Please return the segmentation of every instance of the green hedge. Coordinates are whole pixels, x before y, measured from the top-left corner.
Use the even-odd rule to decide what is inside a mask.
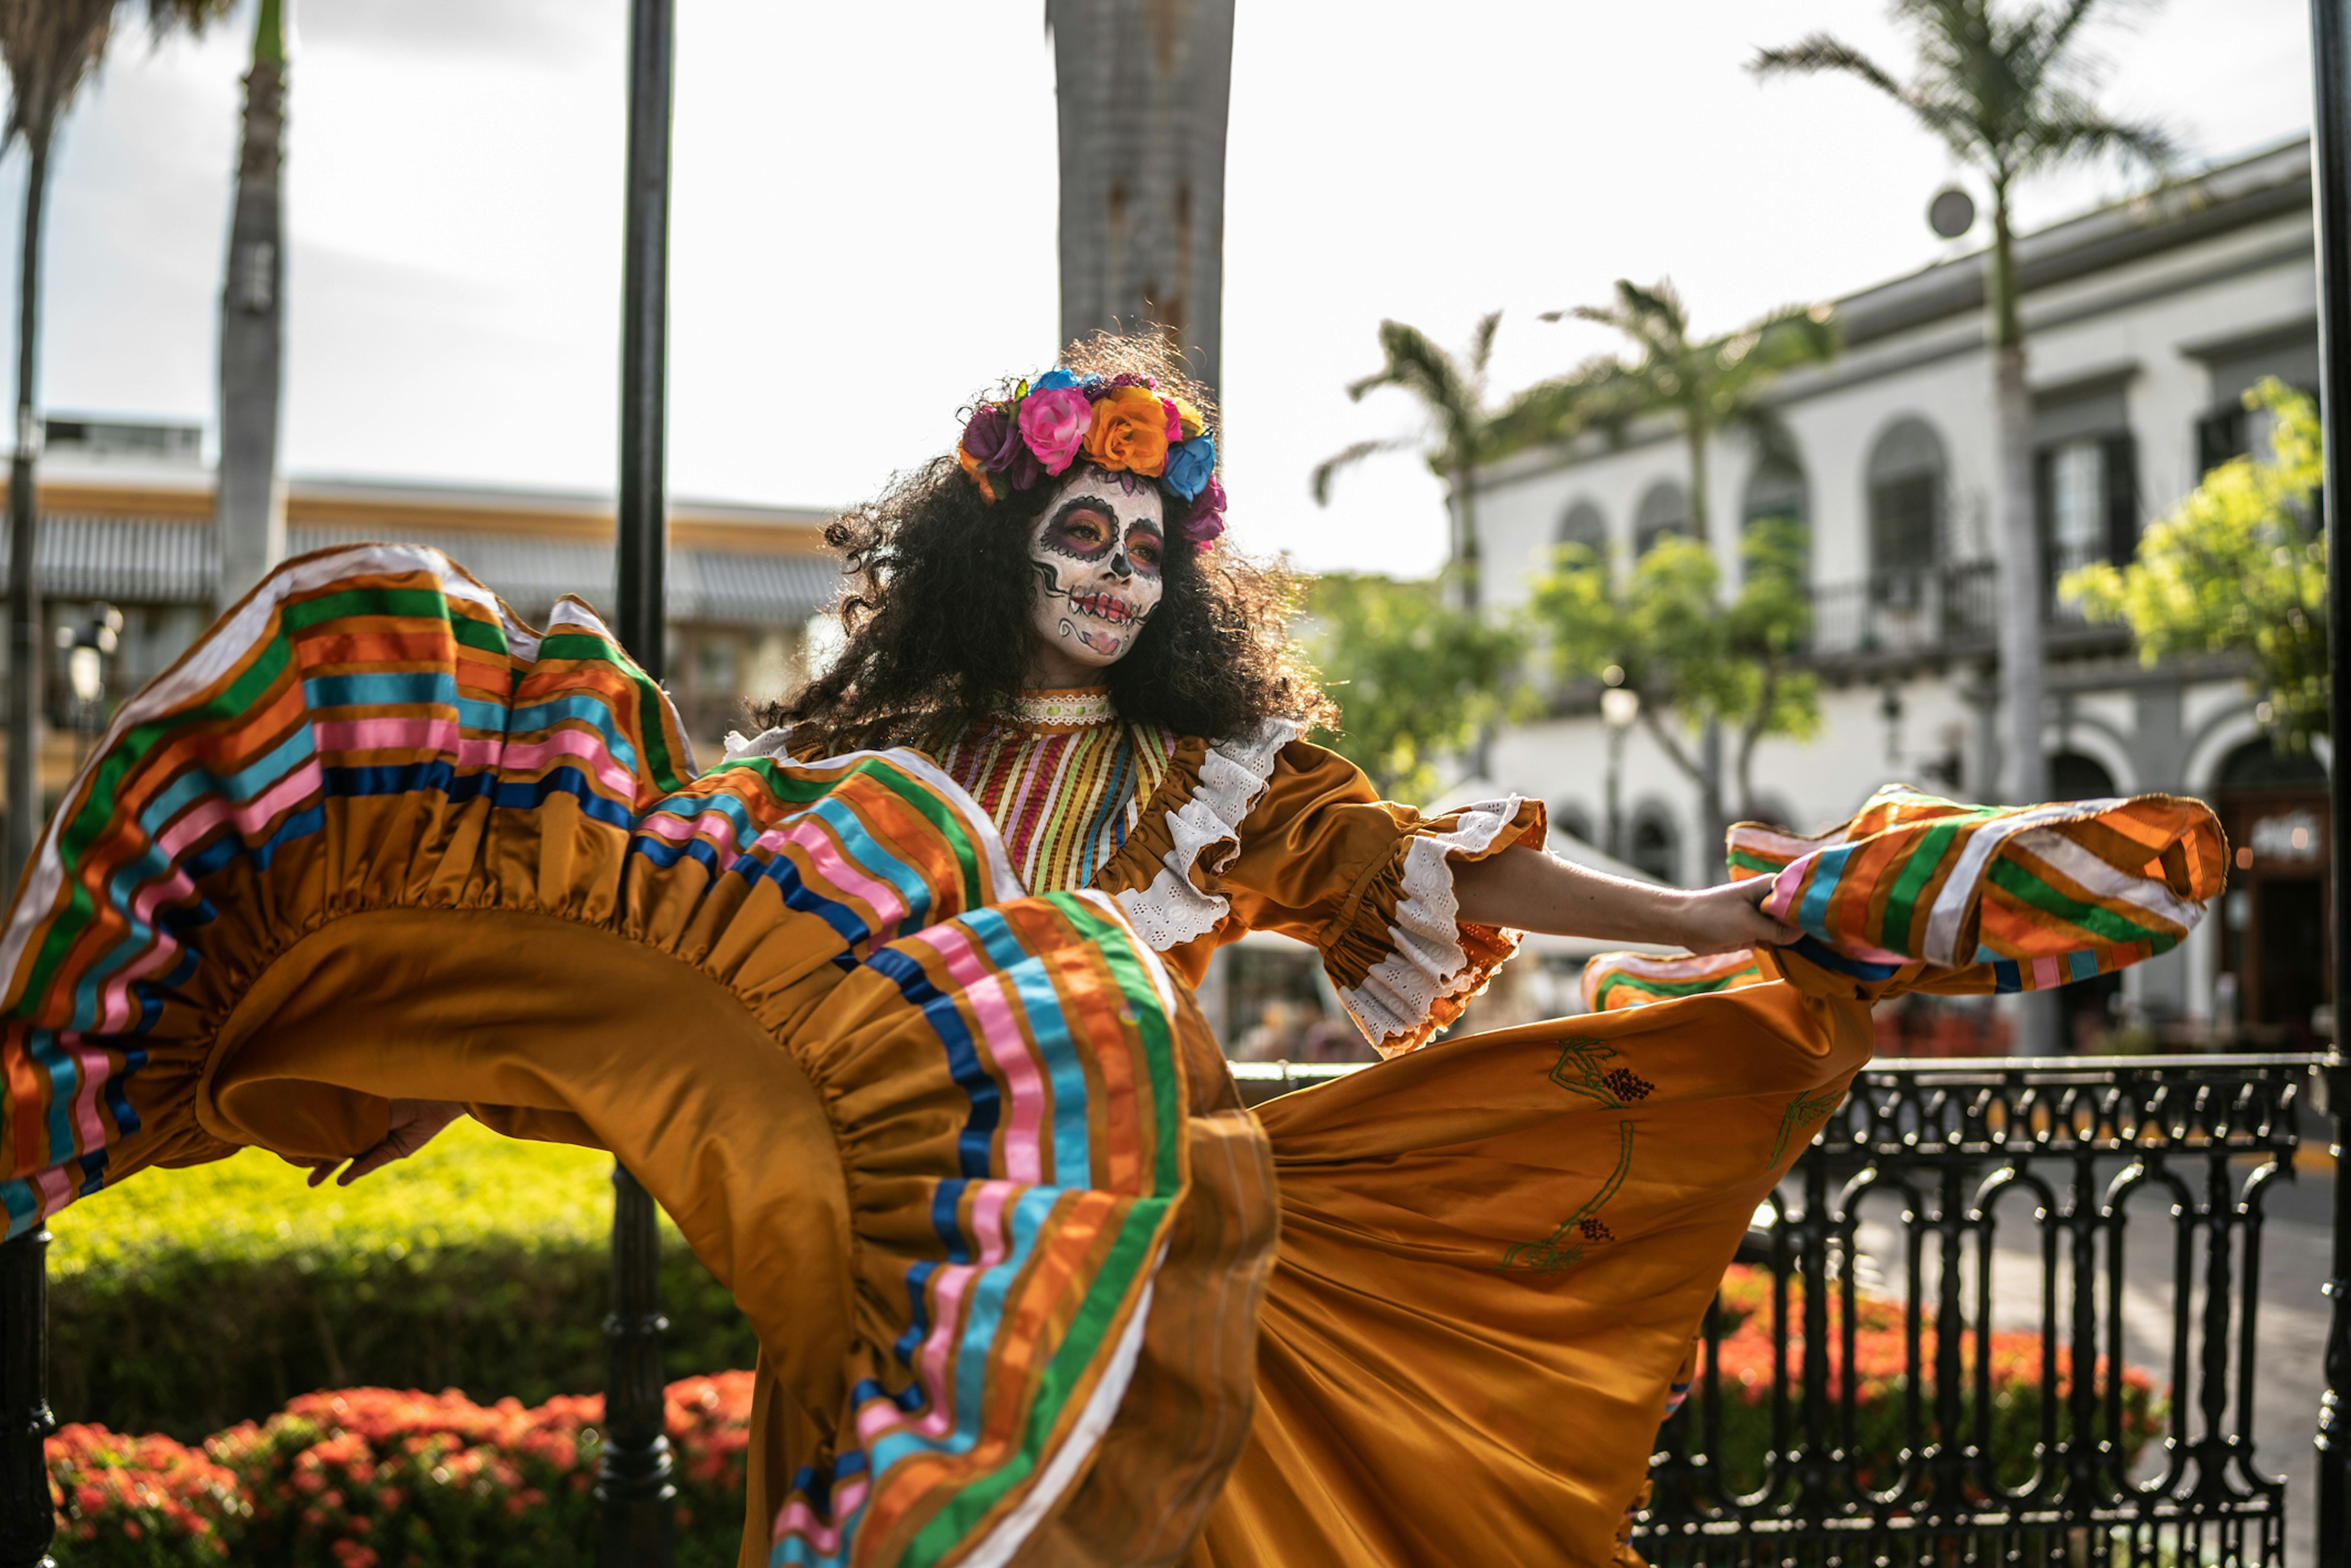
[[[606,1364],[601,1325],[609,1297],[610,1158],[575,1146],[513,1142],[462,1120],[416,1156],[344,1187],[307,1188],[306,1173],[255,1149],[204,1167],[147,1171],[57,1216],[50,1258],[53,1405],[61,1418],[193,1440],[244,1419],[262,1419],[307,1390],[360,1385],[459,1390],[485,1402],[513,1396],[529,1404],[602,1386]],[[664,1223],[663,1306],[671,1322],[664,1364],[695,1373],[751,1365],[756,1348],[735,1304]]]

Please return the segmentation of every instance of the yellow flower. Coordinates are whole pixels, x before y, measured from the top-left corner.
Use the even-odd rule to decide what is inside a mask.
[[[1185,399],[1172,399],[1178,419],[1183,439],[1187,440],[1201,434],[1205,428],[1205,420],[1199,410]]]

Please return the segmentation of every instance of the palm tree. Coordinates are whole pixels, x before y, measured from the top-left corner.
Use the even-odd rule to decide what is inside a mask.
[[[49,160],[58,122],[105,52],[121,0],[0,0],[0,59],[10,78],[10,97],[0,152],[22,139],[29,157],[20,255],[17,339],[16,416],[9,488],[9,641],[5,873],[11,884],[29,860],[42,812],[37,760],[41,645],[39,605],[34,570],[37,538],[36,470],[41,432],[36,413],[41,246]],[[158,36],[181,26],[194,32],[225,10],[230,0],[146,0],[150,26]]]
[[[1478,322],[1466,360],[1457,358],[1414,327],[1393,320],[1382,321],[1378,333],[1384,361],[1383,369],[1347,386],[1348,396],[1356,402],[1379,387],[1401,387],[1422,402],[1428,426],[1422,434],[1356,442],[1315,467],[1311,485],[1318,505],[1328,505],[1335,472],[1380,452],[1421,445],[1430,467],[1450,486],[1450,562],[1461,607],[1474,612],[1480,602],[1479,547],[1476,523],[1476,467],[1522,445],[1558,435],[1565,427],[1552,411],[1553,391],[1548,385],[1527,389],[1496,409],[1487,402],[1487,371],[1501,313],[1497,310]]]
[[[287,66],[283,0],[260,0],[243,121],[243,133],[223,295],[219,347],[220,453],[215,500],[215,536],[220,550],[219,608],[227,609],[285,556],[284,512],[277,476],[284,350],[283,136]]]
[[[2011,197],[2020,182],[2060,167],[2109,158],[2160,174],[2176,162],[2178,148],[2160,127],[2112,120],[2091,100],[2091,64],[2081,48],[2082,33],[2101,0],[2036,0],[1996,13],[1992,0],[1893,0],[1892,15],[1915,36],[1917,73],[1907,82],[1837,38],[1818,33],[1783,48],[1760,50],[1750,68],[1758,75],[1837,73],[1854,77],[1892,99],[1980,176],[1988,189],[1993,225],[1987,296],[1994,371],[1998,439],[2001,688],[2008,718],[2007,794],[2013,800],[2039,800],[2047,791],[2042,747],[2043,664],[2041,613],[2045,595],[2032,482],[2030,396],[2014,249]]]
[[[1709,455],[1717,434],[1740,428],[1766,453],[1785,450],[1785,436],[1761,395],[1772,382],[1790,370],[1832,358],[1839,347],[1834,320],[1826,306],[1784,308],[1727,334],[1693,340],[1685,302],[1668,279],[1647,287],[1619,278],[1613,303],[1543,313],[1544,321],[1573,318],[1614,328],[1632,341],[1634,359],[1598,358],[1550,385],[1544,406],[1556,422],[1573,406],[1577,423],[1618,426],[1640,415],[1661,414],[1675,423],[1687,451],[1690,530],[1700,544],[1710,547]],[[1699,758],[1693,763],[1661,728],[1656,732],[1671,758],[1698,785],[1708,844],[1720,845],[1725,832],[1720,727],[1709,723],[1703,731]],[[1748,770],[1763,716],[1776,711],[1772,693],[1778,675],[1776,661],[1765,660],[1768,679],[1754,725],[1742,727],[1738,768],[1743,805],[1748,793]]]
[[[1648,288],[1620,278],[1613,304],[1543,313],[1546,322],[1573,318],[1614,328],[1631,340],[1638,357],[1629,361],[1610,358],[1595,360],[1561,382],[1551,398],[1554,407],[1580,395],[1586,423],[1621,423],[1641,414],[1662,413],[1676,423],[1687,452],[1691,531],[1700,542],[1711,543],[1708,466],[1714,435],[1731,428],[1744,429],[1768,449],[1781,445],[1782,434],[1761,398],[1766,387],[1787,370],[1831,359],[1839,344],[1828,307],[1789,307],[1721,336],[1692,340],[1686,305],[1669,279]]]

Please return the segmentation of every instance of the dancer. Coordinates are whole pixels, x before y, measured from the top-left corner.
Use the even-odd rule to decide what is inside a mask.
[[[1101,340],[979,404],[956,449],[834,526],[851,573],[841,657],[698,776],[665,699],[576,601],[536,632],[434,550],[390,545],[322,552],[285,565],[122,710],[47,831],[3,942],[5,1207],[14,1232],[134,1171],[261,1146],[320,1168],[402,1153],[458,1107],[507,1134],[609,1148],[638,1176],[745,1311],[761,1345],[743,1563],[1361,1563],[1623,1561],[1622,1530],[1690,1338],[1749,1217],[1868,1058],[1868,1003],[1901,988],[2018,988],[2112,968],[2173,945],[2219,888],[2220,837],[2202,807],[2153,798],[2003,813],[1891,792],[1827,841],[1740,831],[1740,884],[1685,894],[1604,879],[1544,856],[1541,805],[1508,798],[1432,817],[1380,800],[1353,768],[1297,737],[1323,707],[1287,640],[1281,581],[1224,550],[1212,411],[1148,340]],[[1246,1112],[1190,994],[1215,946],[1254,928],[1307,939],[1384,1063]],[[1528,929],[1663,941],[1717,956],[1595,965],[1586,985],[1597,1005],[1674,1000],[1430,1045]]]

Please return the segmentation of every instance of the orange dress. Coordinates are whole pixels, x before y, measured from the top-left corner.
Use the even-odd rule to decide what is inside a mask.
[[[1711,986],[1674,1000],[1423,1047],[1510,953],[1513,936],[1458,921],[1451,867],[1541,837],[1540,807],[1503,800],[1431,819],[1377,800],[1358,772],[1277,723],[1235,743],[1127,732],[1047,767],[1036,738],[800,758],[771,735],[697,772],[665,700],[577,602],[535,631],[434,550],[371,545],[289,561],[121,711],[47,831],[0,938],[0,1197],[13,1234],[134,1171],[261,1145],[295,1157],[345,1157],[381,1137],[393,1097],[457,1098],[505,1132],[607,1147],[635,1172],[745,1310],[762,1347],[744,1564],[1604,1563],[1612,1558],[1676,1369],[1749,1216],[1868,1056],[1867,1003],[1892,988],[2048,983],[2167,946],[2218,888],[2218,831],[2192,803],[2105,801],[2042,818],[1895,800],[1835,840],[1751,851],[1809,946],[1705,976],[1602,965],[1619,1001]],[[1254,927],[1313,942],[1350,1011],[1393,1061],[1249,1113],[1189,994],[1214,946]],[[1001,788],[1006,756],[1064,787]]]

